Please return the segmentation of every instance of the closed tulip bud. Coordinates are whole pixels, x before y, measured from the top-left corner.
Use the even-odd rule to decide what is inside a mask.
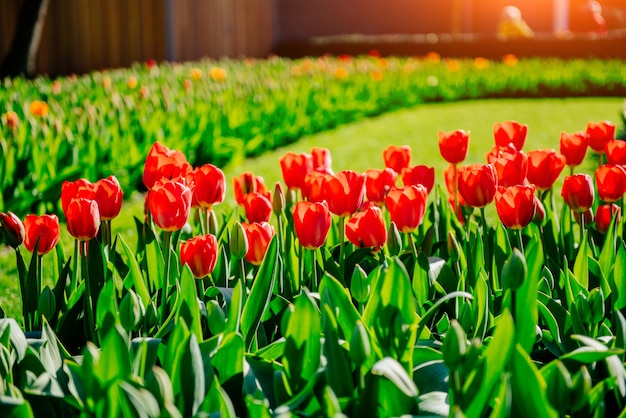
[[[594,188],[592,178],[587,174],[577,174],[565,177],[561,191],[561,195],[570,208],[575,212],[584,212],[592,207],[594,200]]]
[[[145,314],[145,309],[141,301],[135,292],[129,289],[120,302],[119,307],[119,316],[122,327],[128,331],[134,330],[140,323],[142,318]]]
[[[617,205],[613,203],[609,204],[598,206],[596,215],[595,220],[595,226],[598,231],[603,234],[606,234],[611,224],[613,217],[616,217],[616,222],[619,222],[621,215],[621,208]]]
[[[568,370],[560,360],[557,360],[556,367],[553,367],[550,374],[546,377],[547,389],[547,397],[549,402],[555,409],[561,413],[563,413],[569,409],[571,405],[571,392],[572,382],[570,374]]]
[[[473,370],[481,355],[483,350],[481,341],[477,338],[473,338],[467,347],[466,352],[463,363],[465,370]]]
[[[193,182],[194,184],[192,200],[192,206],[211,209],[216,204],[222,203],[225,197],[226,185],[225,175],[222,170],[215,166],[210,164],[206,164],[193,171]]]
[[[501,282],[504,289],[508,289],[515,290],[522,286],[522,285],[526,279],[527,273],[527,265],[524,256],[518,248],[514,248],[509,258],[503,267],[501,277]]]
[[[591,320],[592,324],[599,324],[603,320],[605,315],[605,311],[604,296],[601,288],[595,288],[590,291],[587,301],[588,300],[591,312]]]
[[[25,233],[24,246],[32,253],[37,242],[39,239],[39,245],[37,251],[38,255],[43,255],[51,251],[56,245],[59,239],[60,233],[60,227],[58,217],[55,215],[44,215],[40,216],[32,215],[27,215],[24,219],[24,225]]]
[[[352,297],[359,303],[365,303],[368,299],[370,292],[370,285],[369,280],[367,274],[358,263],[354,268],[350,284],[350,289]]]
[[[292,208],[296,203],[298,201],[297,194],[296,190],[292,189],[287,189],[285,197],[285,202],[287,210],[288,209]]]
[[[182,265],[187,265],[191,268],[192,273],[195,278],[201,278],[207,276],[214,270],[218,255],[218,245],[216,237],[211,234],[201,236],[197,236],[186,241],[181,242],[180,251],[180,260]]]
[[[467,154],[470,137],[470,131],[466,132],[463,130],[457,130],[452,132],[439,132],[439,148],[442,156],[449,164],[457,164],[462,162],[466,158]]]
[[[272,202],[272,208],[273,212],[276,216],[280,216],[284,210],[286,205],[285,194],[281,183],[276,181]]]
[[[241,223],[235,223],[231,230],[230,236],[229,247],[231,255],[237,259],[240,259],[244,257],[248,251],[248,242],[247,238],[246,233]]]
[[[453,319],[450,323],[446,336],[443,342],[442,350],[442,354],[444,362],[449,369],[453,371],[457,370],[462,366],[464,357],[466,353],[467,347],[466,335],[465,332],[457,320]]]
[[[493,201],[496,193],[497,185],[497,178],[495,170],[492,165],[475,164],[463,168],[460,172],[458,182],[459,192],[463,199],[469,206],[474,207],[481,208],[486,206]]]
[[[535,202],[535,212],[534,216],[532,220],[535,223],[540,225],[544,222],[546,217],[546,213],[545,208],[543,204],[535,194],[534,198]]]
[[[388,233],[387,248],[391,256],[395,256],[399,255],[402,250],[403,245],[402,242],[402,238],[398,229],[393,221],[389,224]]]
[[[361,321],[357,321],[354,328],[350,343],[350,348],[349,355],[354,364],[358,367],[364,364],[370,356],[372,351],[371,344],[367,330]]]
[[[115,176],[109,176],[108,178],[99,180],[93,185],[95,190],[94,194],[94,198],[98,204],[100,219],[104,221],[113,219],[120,213],[123,200],[123,192],[117,179]]]
[[[493,124],[493,131],[495,142],[497,146],[506,146],[511,143],[517,151],[521,151],[525,143],[528,131],[528,126],[524,124],[521,124],[515,121],[506,121]]]
[[[9,211],[6,214],[0,211],[0,226],[6,243],[13,248],[16,249],[22,244],[25,238],[25,229],[22,222],[16,215]]]
[[[81,198],[76,198],[70,202],[66,212],[66,221],[68,232],[76,239],[80,241],[87,241],[93,238],[97,235],[100,223],[100,216],[97,202],[93,200]]]

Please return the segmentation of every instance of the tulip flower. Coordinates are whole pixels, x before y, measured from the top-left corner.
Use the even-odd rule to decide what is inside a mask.
[[[144,185],[150,190],[156,182],[164,178],[170,180],[180,177],[185,177],[192,169],[185,156],[181,151],[171,150],[159,142],[155,142],[152,146],[146,158],[144,167],[143,180]]]
[[[9,129],[14,130],[18,128],[19,126],[19,118],[16,112],[12,111],[8,111],[5,115],[6,124]]]
[[[422,223],[426,208],[428,196],[427,189],[421,185],[413,185],[393,189],[388,193],[385,199],[385,203],[392,220],[400,231],[406,233],[413,232]]]
[[[547,150],[535,150],[527,152],[528,165],[527,178],[530,183],[535,185],[537,189],[542,191],[549,190],[557,180],[565,165],[566,161],[565,157],[559,154],[554,150]]]
[[[483,208],[493,201],[496,193],[497,179],[495,170],[492,165],[475,164],[466,167],[460,172],[459,181],[459,190],[460,194],[470,207]]]
[[[346,217],[351,215],[359,209],[365,197],[365,187],[366,175],[348,170],[341,171],[333,175],[327,175],[326,180],[323,185],[323,193],[328,202],[329,210],[333,213],[341,217]]]
[[[266,222],[256,223],[248,223],[242,222],[241,224],[245,231],[248,244],[248,250],[245,256],[245,259],[252,264],[256,265],[260,265],[264,258],[272,238],[275,232],[273,226]]]
[[[594,198],[594,188],[592,178],[587,174],[577,174],[565,177],[561,191],[561,195],[570,208],[575,212],[584,212],[593,206]]]
[[[596,152],[603,155],[605,152],[606,144],[615,139],[615,125],[607,121],[603,121],[601,122],[588,122],[586,129],[586,133],[589,140],[589,147]]]
[[[613,164],[626,165],[626,141],[622,140],[612,140],[607,143],[605,151],[606,151],[607,161],[608,164]]]
[[[49,108],[47,103],[43,101],[32,101],[29,106],[30,113],[34,116],[40,117],[44,117],[48,114]]]
[[[180,230],[186,223],[190,214],[192,194],[192,190],[180,181],[163,180],[155,183],[152,188],[148,193],[148,207],[156,225],[166,231],[173,231]]]
[[[100,217],[98,203],[94,200],[82,198],[76,198],[71,200],[65,213],[67,228],[70,235],[79,241],[88,241],[97,235],[100,223]]]
[[[506,187],[525,183],[528,167],[527,155],[521,151],[512,151],[504,148],[490,154],[489,153],[487,162],[493,165],[497,174],[498,185]]]
[[[9,211],[6,213],[0,212],[0,227],[5,239],[6,243],[13,248],[16,249],[22,244],[25,238],[25,229],[21,220],[13,213]]]
[[[498,215],[504,226],[510,229],[514,229],[519,230],[525,227],[532,221],[535,214],[535,187],[532,185],[528,186],[524,185],[517,185],[508,187],[499,187],[495,197],[495,204]]]
[[[596,215],[595,220],[595,226],[598,231],[603,234],[606,234],[610,226],[613,217],[616,216],[616,222],[619,222],[621,215],[621,208],[617,205],[613,203],[598,206]]]
[[[430,193],[434,186],[435,178],[435,172],[434,167],[430,167],[423,165],[416,165],[418,166],[408,167],[403,170],[401,175],[404,186],[416,185],[420,184],[427,188],[428,193]]]
[[[24,243],[25,247],[32,253],[39,238],[39,245],[37,251],[38,255],[43,255],[51,251],[56,245],[59,239],[60,233],[60,226],[58,218],[56,215],[44,215],[40,216],[34,215],[27,215],[24,219],[24,228],[25,232]]]
[[[365,185],[366,191],[366,196],[369,201],[374,203],[379,206],[383,206],[385,197],[389,190],[390,190],[396,186],[397,172],[390,168],[386,168],[382,170],[378,169],[369,169],[365,171],[366,179]]]
[[[250,223],[259,222],[266,222],[270,220],[272,212],[272,201],[262,194],[257,192],[254,192],[244,195],[244,206],[246,217]]]
[[[577,132],[572,134],[564,132],[561,132],[560,137],[560,153],[565,157],[567,165],[572,168],[581,164],[585,157],[588,145],[588,138],[586,132]]]
[[[195,278],[201,278],[210,274],[215,268],[218,255],[218,242],[214,235],[208,234],[201,236],[197,236],[185,241],[181,242],[180,249],[180,260],[182,265],[187,265],[191,268],[192,273]]]
[[[403,169],[410,165],[411,157],[411,148],[408,146],[399,146],[389,145],[383,152],[383,158],[385,166],[390,168],[397,172],[397,173],[401,173]]]
[[[64,213],[67,211],[70,201],[76,198],[83,198],[93,200],[95,199],[96,185],[83,178],[73,181],[63,181],[61,189],[61,205]]]
[[[470,131],[466,132],[463,130],[458,130],[451,132],[439,132],[439,147],[442,157],[451,164],[458,164],[465,160],[467,155],[470,136]]]
[[[314,171],[306,175],[304,185],[301,191],[303,198],[309,201],[314,202],[321,202],[325,200],[324,189],[324,184],[328,175],[323,173],[319,171]]]
[[[595,172],[596,185],[598,189],[598,194],[601,200],[608,203],[614,202],[620,199],[626,191],[626,171],[622,166],[605,164],[597,169]]]
[[[511,143],[518,152],[522,150],[527,136],[528,126],[524,124],[521,124],[515,121],[506,121],[493,124],[493,132],[495,140],[495,144],[498,146],[506,146]]]
[[[101,221],[107,221],[116,217],[120,212],[123,201],[123,192],[117,179],[115,176],[109,176],[108,178],[99,180],[94,184],[94,198],[98,205],[99,213]]]
[[[385,245],[387,238],[387,229],[383,218],[381,209],[372,203],[366,207],[364,211],[358,212],[349,219],[346,225],[346,238],[358,247],[373,247],[374,251],[378,251]]]
[[[323,245],[327,237],[332,221],[332,217],[327,205],[325,202],[320,203],[305,201],[300,201],[295,204],[293,211],[294,230],[297,237],[303,247],[310,250],[317,249]]]
[[[304,153],[300,154],[296,154],[292,152],[288,152],[279,159],[279,160],[284,181],[288,188],[297,189],[303,189],[305,178],[307,174],[313,171],[313,158],[310,154]]]
[[[244,204],[244,197],[247,193],[254,192],[258,192],[269,198],[269,192],[262,177],[256,176],[250,172],[245,172],[233,178],[233,190],[236,202],[242,207]]]
[[[211,210],[214,205],[224,202],[226,189],[225,180],[225,176],[222,170],[215,166],[210,164],[206,164],[193,171],[193,185],[192,206]]]
[[[311,154],[313,163],[313,170],[321,172],[327,174],[332,174],[333,172],[331,167],[332,165],[332,160],[330,150],[326,148],[313,147],[311,150]]]
[[[444,180],[446,188],[449,194],[453,195],[454,200],[454,191],[456,188],[458,183],[458,179],[454,177],[459,176],[461,171],[464,167],[462,166],[458,167],[454,164],[450,164],[443,172],[444,176]]]

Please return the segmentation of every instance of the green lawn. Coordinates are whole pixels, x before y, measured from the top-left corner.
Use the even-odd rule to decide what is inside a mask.
[[[493,144],[492,125],[497,122],[513,119],[529,125],[529,134],[525,147],[525,151],[541,148],[558,148],[560,131],[572,132],[585,129],[587,121],[608,120],[618,125],[624,98],[575,98],[570,99],[506,99],[420,105],[414,108],[402,110],[358,122],[316,135],[305,137],[294,144],[226,168],[225,172],[228,184],[227,203],[221,206],[223,210],[234,206],[231,187],[233,177],[244,171],[251,171],[265,178],[267,186],[273,189],[274,182],[282,180],[278,158],[287,151],[300,152],[309,152],[313,146],[330,148],[333,159],[333,167],[335,171],[347,169],[362,171],[368,168],[383,168],[382,151],[389,144],[411,146],[413,153],[412,165],[421,164],[434,166],[436,170],[436,182],[442,184],[442,171],[447,165],[440,156],[437,141],[438,130],[448,131],[462,129],[471,131],[470,147],[467,163],[484,162],[484,156]],[[0,304],[9,316],[20,317],[20,305],[14,253],[10,248],[2,248],[0,252]],[[114,228],[130,243],[134,242],[132,216],[142,217],[143,200],[139,197],[126,202],[120,219],[113,221]],[[62,235],[67,254],[72,250],[72,242],[63,226]],[[595,166],[595,160],[588,158],[585,169],[590,172]]]

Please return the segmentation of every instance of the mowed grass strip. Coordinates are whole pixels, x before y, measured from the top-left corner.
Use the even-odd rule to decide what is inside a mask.
[[[413,108],[401,110],[367,119],[318,134],[305,137],[293,144],[224,168],[227,180],[227,193],[226,202],[215,209],[226,211],[235,207],[232,191],[232,178],[244,171],[251,171],[264,178],[269,188],[282,179],[278,158],[288,151],[299,153],[308,152],[313,146],[330,148],[334,171],[349,169],[357,171],[383,167],[382,150],[389,145],[409,145],[413,152],[412,165],[422,164],[435,167],[437,184],[443,185],[442,171],[448,166],[439,153],[438,142],[438,132],[462,129],[471,131],[470,149],[466,163],[483,163],[485,155],[493,145],[492,127],[495,122],[514,120],[528,125],[530,130],[524,150],[547,148],[558,149],[560,131],[573,132],[585,129],[587,121],[608,120],[619,125],[624,98],[616,97],[602,98],[529,99],[504,99],[418,105]],[[12,249],[5,247],[0,250],[0,305],[9,317],[21,319],[21,306],[17,273],[15,266],[15,255]],[[126,202],[119,217],[113,221],[114,231],[121,233],[127,243],[134,247],[135,237],[133,216],[142,219],[143,198],[136,196]],[[72,240],[63,224],[61,234],[66,255],[71,254],[73,247]],[[597,160],[590,152],[586,161],[581,169],[591,173],[597,165]],[[43,283],[51,285],[56,277],[47,277]],[[45,262],[51,264],[50,255],[43,258]],[[26,250],[22,249],[27,262],[29,258]],[[132,195],[131,191],[126,191],[127,197]]]

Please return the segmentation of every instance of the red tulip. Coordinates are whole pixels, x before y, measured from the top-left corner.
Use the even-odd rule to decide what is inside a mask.
[[[608,164],[613,164],[626,165],[626,141],[622,140],[612,140],[607,143],[605,151],[606,151],[607,161]]]
[[[473,164],[463,168],[459,175],[459,192],[465,201],[470,206],[480,208],[484,207],[493,201],[496,193],[497,179],[495,170],[492,165]]]
[[[451,164],[458,164],[465,160],[467,154],[470,136],[470,131],[466,132],[463,130],[458,130],[451,132],[439,132],[439,147],[442,157]]]
[[[12,111],[8,111],[5,115],[7,127],[10,129],[14,130],[18,128],[19,124],[19,118],[16,112]]]
[[[605,164],[597,169],[595,173],[596,184],[598,189],[598,194],[601,200],[609,203],[617,201],[623,196],[626,191],[626,171],[622,166]]]
[[[100,223],[100,218],[98,204],[95,200],[80,198],[76,198],[71,200],[65,213],[67,228],[71,236],[80,241],[88,241],[97,235]]]
[[[435,177],[435,172],[434,167],[430,167],[423,165],[417,165],[417,166],[405,168],[402,172],[402,179],[404,187],[405,186],[422,184],[427,190],[429,194],[434,187]]]
[[[25,236],[25,229],[23,224],[21,220],[13,213],[9,211],[6,214],[0,211],[0,226],[5,237],[6,243],[14,249],[20,246],[24,240]]]
[[[193,183],[192,206],[211,209],[213,205],[221,203],[225,200],[226,183],[225,176],[222,170],[215,166],[210,164],[206,164],[193,171]]]
[[[574,218],[577,223],[586,227],[592,223],[593,223],[595,219],[594,218],[593,208],[591,207],[586,210],[582,212],[574,212]]]
[[[498,181],[498,185],[506,187],[525,183],[528,167],[527,155],[521,151],[511,151],[507,149],[501,149],[496,153],[492,152],[488,157],[488,163],[493,165],[497,174]]]
[[[73,181],[65,181],[62,183],[61,194],[61,204],[63,212],[66,213],[70,201],[76,198],[83,198],[92,200],[95,199],[96,185],[83,178]]]
[[[554,150],[534,150],[527,153],[528,165],[527,178],[530,183],[535,185],[538,190],[549,190],[557,180],[565,165],[566,161],[565,157],[559,154]]]
[[[117,179],[115,176],[109,176],[108,178],[99,180],[94,184],[95,191],[94,198],[98,205],[100,219],[104,221],[114,219],[120,212],[123,201],[123,192]]]
[[[312,147],[311,152],[313,163],[313,170],[329,174],[333,173],[331,166],[332,166],[332,160],[330,150],[325,148]]]
[[[270,220],[272,212],[272,201],[262,194],[257,192],[254,192],[244,195],[244,206],[246,217],[250,223],[259,222],[266,222]]]
[[[368,200],[380,206],[384,204],[385,195],[390,190],[396,186],[397,172],[390,168],[386,168],[382,170],[378,169],[369,169],[365,171],[366,179],[365,185],[366,189],[366,196]]]
[[[592,178],[587,174],[577,174],[565,177],[561,191],[561,195],[572,210],[576,212],[584,212],[592,207],[594,200],[594,188]]]
[[[163,178],[171,180],[180,177],[185,177],[192,169],[185,156],[181,151],[171,150],[157,141],[152,146],[145,161],[143,177],[143,183],[149,190],[153,187],[155,183]]]
[[[304,187],[301,189],[302,197],[307,200],[313,202],[321,202],[325,200],[324,191],[324,184],[326,180],[327,175],[319,171],[313,171],[305,177]]]
[[[325,202],[320,203],[304,201],[300,201],[295,204],[293,211],[294,227],[295,233],[299,240],[302,246],[308,249],[317,249],[323,245],[327,237],[332,221],[332,217]]]
[[[358,212],[351,217],[346,224],[346,237],[355,245],[359,247],[374,247],[377,251],[386,243],[387,237],[387,231],[381,209],[372,203],[368,205],[364,211]]]
[[[607,121],[603,121],[601,122],[588,122],[586,130],[586,133],[589,139],[589,146],[596,152],[601,154],[605,153],[606,144],[615,139],[615,125]]]
[[[284,181],[288,188],[301,189],[304,185],[305,178],[307,174],[313,171],[313,158],[310,154],[304,153],[300,154],[296,154],[292,152],[288,152],[279,159]]]
[[[528,126],[524,124],[521,124],[515,121],[504,121],[506,122],[495,123],[493,127],[493,132],[495,140],[495,144],[498,146],[506,146],[511,142],[517,151],[521,151],[524,145],[527,136]]]
[[[24,242],[25,247],[32,253],[39,238],[39,245],[37,251],[38,255],[43,255],[51,251],[56,245],[59,239],[60,233],[60,228],[59,221],[56,215],[44,215],[40,216],[34,215],[27,215],[24,220],[25,237]]]
[[[259,192],[269,198],[269,192],[262,177],[256,176],[250,172],[245,172],[233,178],[233,190],[236,202],[241,206],[244,206],[244,197],[247,193],[254,192]]]
[[[535,187],[532,185],[528,186],[522,185],[517,185],[508,187],[499,187],[495,197],[495,203],[497,212],[504,226],[511,229],[522,229],[532,221],[535,214]]]
[[[410,165],[411,157],[411,148],[408,146],[399,146],[389,145],[383,152],[383,159],[386,167],[391,168],[398,173],[401,173],[403,169]]]
[[[327,175],[326,180],[323,185],[323,193],[328,203],[331,212],[341,217],[349,216],[356,212],[360,207],[365,197],[365,184],[366,176],[350,170],[341,171],[333,175]]]
[[[215,236],[209,234],[207,235],[194,237],[186,241],[181,242],[180,251],[180,260],[182,265],[188,265],[190,268],[194,277],[201,278],[210,274],[215,268],[218,255],[218,243]]]
[[[616,216],[616,222],[619,222],[621,215],[621,208],[617,205],[613,203],[598,206],[596,215],[595,220],[595,225],[597,230],[603,234],[607,232],[610,226],[613,217]]]
[[[247,224],[249,223],[242,222],[241,224],[245,231],[248,243],[248,250],[245,256],[245,259],[252,264],[256,265],[260,265],[264,258],[271,240],[275,232],[273,226],[266,222]]]
[[[454,164],[450,164],[443,172],[444,176],[444,180],[446,188],[449,194],[454,194],[455,186],[455,167],[457,171],[457,176],[460,177],[460,172],[465,167],[461,166],[457,166]],[[458,177],[457,180],[458,183]]]
[[[404,232],[412,232],[422,223],[426,208],[428,195],[427,189],[422,184],[392,189],[387,195],[385,200],[386,206],[390,214],[392,220],[396,225],[399,231]]]
[[[190,214],[192,193],[191,189],[181,182],[168,180],[163,180],[154,184],[148,195],[148,206],[154,220],[155,224],[165,231],[171,231],[180,230],[186,223]]]
[[[566,159],[566,164],[571,167],[573,167],[581,164],[585,157],[588,145],[588,138],[586,132],[578,132],[571,134],[565,132],[561,132],[560,137],[560,152]]]

